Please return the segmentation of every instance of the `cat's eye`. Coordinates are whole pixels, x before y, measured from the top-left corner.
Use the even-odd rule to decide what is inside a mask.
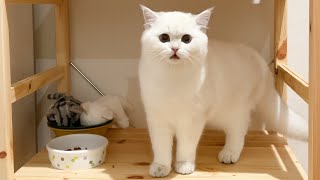
[[[170,36],[167,34],[162,34],[159,36],[159,40],[163,43],[170,42]]]
[[[187,44],[191,42],[192,38],[189,34],[186,34],[182,36],[181,41]]]

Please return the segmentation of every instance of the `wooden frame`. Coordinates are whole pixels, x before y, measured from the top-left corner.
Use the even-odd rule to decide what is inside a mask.
[[[0,179],[14,179],[13,150],[12,113],[12,103],[34,92],[44,86],[51,83],[58,81],[58,91],[70,94],[70,81],[69,58],[69,33],[68,0],[0,0],[0,58],[0,83],[2,87],[0,89],[0,121],[2,125],[0,127]],[[8,26],[6,8],[6,3],[18,3],[41,4],[51,4],[55,5],[56,21],[56,48],[57,66],[49,70],[32,76],[11,85],[10,63],[9,40]]]
[[[58,90],[70,94],[69,43],[68,0],[0,0],[0,86],[0,124],[0,179],[14,179],[13,153],[12,120],[12,113],[11,104],[16,101],[34,92],[47,84],[58,81]],[[6,3],[54,4],[56,9],[56,44],[57,66],[43,73],[37,74],[11,85],[10,65],[9,36],[6,8]],[[311,23],[310,48],[310,86],[292,70],[286,66],[286,44],[287,40],[286,25],[286,0],[275,0],[275,63],[276,87],[282,97],[286,100],[285,87],[285,83],[289,86],[309,104],[309,179],[316,180],[320,179],[320,154],[320,147],[320,60],[319,50],[320,46],[320,2],[316,0],[310,0],[310,19]]]
[[[317,0],[311,0],[310,3],[310,32],[310,59],[309,70],[310,68],[309,75],[310,82],[309,99],[309,159],[308,157],[309,163],[309,172],[308,172],[310,180],[319,180],[320,178],[320,130],[319,132],[320,124],[320,53],[320,2]]]
[[[12,145],[13,145],[12,117],[12,109],[10,97],[11,79],[10,65],[9,36],[8,22],[7,20],[6,5],[4,0],[0,0],[0,40],[1,38],[0,45],[0,86],[1,84],[0,93],[0,123],[2,124],[0,127],[0,173],[1,175],[0,179],[13,179],[14,175],[14,170],[13,149]]]

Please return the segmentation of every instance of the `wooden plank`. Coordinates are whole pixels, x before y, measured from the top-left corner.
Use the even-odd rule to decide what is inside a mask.
[[[61,4],[57,5],[55,10],[56,24],[56,51],[57,65],[63,67],[64,69],[64,76],[62,80],[58,83],[58,90],[59,92],[63,92],[67,94],[70,94],[70,69],[69,64],[70,60],[69,45],[69,18],[68,5],[69,1],[67,0],[62,0]]]
[[[319,180],[320,178],[320,144],[320,56],[319,52],[320,46],[320,4],[319,0],[310,0],[310,19],[311,23],[310,42],[310,53],[309,74],[310,78],[309,99],[309,156],[309,180]]]
[[[308,103],[309,95],[309,84],[305,81],[298,75],[293,71],[288,68],[285,64],[279,63],[278,62],[277,74],[276,74],[278,78],[280,78],[293,90],[306,102]]]
[[[8,3],[24,4],[55,4],[57,5],[61,4],[62,0],[5,0],[7,4]]]
[[[287,1],[285,0],[278,0],[274,1],[274,62],[275,72],[277,72],[277,67],[279,63],[286,64],[287,60],[287,55],[286,57],[287,49],[286,43],[287,41]],[[287,99],[287,93],[285,84],[283,80],[283,79],[277,77],[276,75],[275,82],[275,86],[279,94],[282,98],[285,103]]]
[[[13,179],[14,171],[13,146],[12,116],[12,108],[10,98],[11,77],[10,66],[10,59],[8,23],[7,18],[6,5],[4,0],[0,0],[0,87],[0,133],[0,179],[2,180]]]
[[[62,67],[55,67],[46,71],[32,76],[13,84],[11,88],[11,101],[12,103],[34,92],[44,86],[48,84],[63,78],[63,74],[64,70]]]
[[[260,179],[264,180],[277,179],[289,179],[296,180],[305,179],[306,175],[286,144],[284,137],[274,134],[270,134],[258,132],[250,132],[246,140],[249,144],[253,144],[259,140],[271,143],[269,135],[277,145],[269,144],[269,146],[245,146],[239,162],[231,165],[226,165],[218,162],[217,157],[218,153],[222,149],[222,145],[208,144],[199,144],[197,154],[197,168],[195,172],[189,175],[179,175],[172,171],[170,175],[164,179],[177,179],[181,180],[202,179],[218,179],[222,180],[231,179],[247,179],[251,180]],[[47,152],[44,150],[39,153],[15,174],[16,180],[37,179],[81,179],[103,179],[107,180],[114,179],[152,179],[148,174],[148,169],[152,159],[152,151],[148,133],[145,129],[111,129],[106,136],[109,140],[106,162],[100,166],[92,169],[79,171],[63,171],[54,169],[49,162]],[[224,137],[221,132],[206,130],[202,137],[202,142],[208,142],[213,140],[220,141],[224,141]],[[279,143],[275,142],[279,137]]]

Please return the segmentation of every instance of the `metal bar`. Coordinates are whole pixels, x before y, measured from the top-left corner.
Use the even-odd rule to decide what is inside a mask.
[[[82,71],[75,66],[77,65],[75,65],[71,62],[70,61],[71,66],[83,77],[84,77],[89,84],[97,91],[100,95],[105,96],[104,93],[102,93],[89,79],[81,72]]]

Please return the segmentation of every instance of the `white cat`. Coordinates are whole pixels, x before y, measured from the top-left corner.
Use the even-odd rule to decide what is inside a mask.
[[[125,112],[125,110],[126,110],[130,109],[130,105],[127,101],[127,100],[121,97],[117,96],[110,95],[106,95],[106,96],[101,97],[92,102],[88,101],[81,104],[81,111],[82,111],[80,119],[82,125],[90,126],[100,124],[106,122],[110,120],[114,119],[117,125],[122,128],[126,128],[129,127],[129,119]]]
[[[221,163],[234,163],[238,161],[244,144],[244,140],[250,121],[250,117],[253,113],[263,120],[269,129],[273,129],[284,134],[302,139],[307,139],[307,124],[300,117],[289,110],[281,101],[274,88],[273,76],[263,58],[252,49],[240,44],[232,44],[215,41],[208,43],[208,39],[205,33],[212,10],[208,9],[197,15],[179,12],[155,12],[141,5],[145,21],[145,29],[141,38],[142,50],[139,71],[141,93],[147,117],[147,121],[154,154],[154,160],[150,167],[149,175],[156,177],[163,177],[168,175],[171,170],[173,137],[177,138],[177,149],[175,171],[181,174],[191,174],[195,168],[195,162],[196,148],[205,124],[224,131],[226,135],[226,142],[218,158]]]

